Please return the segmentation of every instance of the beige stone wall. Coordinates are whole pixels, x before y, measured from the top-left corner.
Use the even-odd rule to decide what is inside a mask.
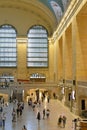
[[[17,69],[15,68],[0,68],[0,75],[4,74],[2,73],[7,74],[14,75],[16,78]]]
[[[55,44],[51,43],[49,45],[49,62],[48,75],[47,73],[48,77],[48,81],[53,82],[54,82],[55,78],[54,67],[54,45]]]
[[[72,79],[72,59],[73,61],[72,57],[73,59],[72,54],[72,34],[71,36],[72,32],[71,28],[72,30],[71,26],[71,24],[67,29],[65,33],[65,79]]]
[[[56,42],[54,44],[54,81],[57,82],[58,82],[58,41],[56,39]]]
[[[87,110],[87,88],[84,87],[84,86],[80,86],[82,87],[79,87],[78,93],[80,94],[78,94],[79,100],[78,105],[79,103],[79,112],[81,115],[82,109],[82,105],[81,101],[84,100],[85,100],[85,110]]]
[[[60,40],[58,42],[58,60],[57,58],[58,62],[58,79],[61,79],[63,76],[63,47],[62,38],[60,38]]]
[[[76,51],[77,55],[76,60],[77,58],[77,67],[76,65],[77,69],[76,67],[77,71],[77,79],[80,80],[85,80],[86,82],[87,78],[87,16],[78,16],[77,19],[77,27],[78,31],[77,29],[78,39],[77,44],[76,49],[77,47]],[[80,21],[82,22],[79,22]]]
[[[17,70],[17,78],[20,79],[27,79],[28,78],[27,75],[27,70],[26,65],[27,67],[26,60],[27,62],[26,56],[27,58],[27,54],[26,50],[27,52],[26,44],[28,43],[18,43],[17,46],[17,52],[18,56],[16,57],[18,58],[17,65],[18,63]]]

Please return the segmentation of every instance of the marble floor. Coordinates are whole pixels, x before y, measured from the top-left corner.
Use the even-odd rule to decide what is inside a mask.
[[[60,129],[67,130],[74,130],[72,126],[72,121],[76,116],[70,112],[69,108],[66,107],[58,100],[51,99],[49,103],[43,102],[45,103],[42,103],[40,107],[39,107],[33,111],[32,107],[27,104],[27,103],[26,101],[22,116],[20,116],[18,117],[16,122],[12,122],[12,117],[13,103],[9,104],[9,105],[6,109],[6,116],[5,127],[0,126],[0,130],[22,130],[23,125],[26,125],[27,129],[28,130],[62,130]],[[39,123],[38,124],[38,120],[36,118],[37,112],[37,110],[38,108],[42,116],[42,111],[44,107],[50,109],[50,114],[49,119],[45,118],[44,121],[42,117]],[[66,126],[65,128],[61,128],[57,125],[57,121],[60,114],[61,116],[61,114],[66,116],[67,117]]]

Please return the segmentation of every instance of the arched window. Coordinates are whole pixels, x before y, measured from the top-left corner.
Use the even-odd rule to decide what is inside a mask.
[[[40,26],[34,26],[29,30],[28,35],[28,44],[27,48],[28,46],[27,53],[27,66],[30,67],[48,67],[48,35],[47,31],[44,27]]]
[[[16,30],[10,25],[2,25],[0,28],[0,67],[16,67],[17,65],[17,61],[16,63],[17,59],[15,58],[17,58],[17,54],[15,53],[17,53],[16,48]]]

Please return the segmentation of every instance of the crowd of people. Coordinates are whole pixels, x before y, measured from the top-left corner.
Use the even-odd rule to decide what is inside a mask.
[[[13,103],[12,117],[12,122],[16,122],[18,117],[22,115],[22,112],[24,108],[24,102],[20,102],[16,99],[14,99],[12,103]],[[7,112],[7,108],[9,107],[9,103],[4,102],[4,99],[2,103],[2,100],[0,100],[0,126],[5,127],[6,116]]]
[[[43,103],[45,100],[45,98],[47,98],[46,101],[47,104],[50,104],[50,100],[49,96],[41,99],[43,99],[44,100],[40,100],[36,101],[38,100],[34,100],[30,97],[28,100],[28,105],[30,110],[32,107],[33,112],[36,113],[36,118],[39,124],[40,120],[42,120],[49,119],[50,117],[50,110],[48,106],[50,105],[48,105],[44,107]],[[9,103],[13,104],[12,117],[12,122],[17,122],[17,119],[21,117],[25,106],[24,107],[24,103],[22,100],[21,102],[19,101],[15,98],[12,102]],[[60,115],[58,118],[58,126],[64,128],[65,128],[66,124],[66,121],[67,119],[65,115]],[[3,107],[1,107],[1,112],[2,114],[1,115],[2,125],[4,128],[5,124],[6,116],[6,112],[4,111],[4,105],[2,105]],[[24,124],[22,128],[22,130],[27,130],[27,128],[25,124]]]
[[[24,102],[21,102],[16,99],[13,101],[13,106],[12,117],[12,121],[15,122],[16,122],[18,117],[21,116],[24,108]]]
[[[43,103],[43,99],[41,102],[41,100],[35,101],[31,100],[33,99],[31,98],[28,99],[28,105],[34,110],[32,111],[36,111],[36,118],[38,119],[38,123],[41,119],[48,119],[50,114],[50,112],[49,108],[44,108],[43,106],[43,111],[40,111],[39,108],[40,108],[42,103]],[[47,100],[49,104],[49,99],[50,98],[47,98],[48,100]]]

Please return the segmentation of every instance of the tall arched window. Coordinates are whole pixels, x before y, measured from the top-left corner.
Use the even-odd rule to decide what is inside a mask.
[[[17,55],[16,52],[17,54],[16,45],[16,30],[10,25],[2,25],[0,28],[0,67],[16,67],[17,65],[17,61],[16,63],[17,59]]]
[[[27,66],[30,67],[48,67],[48,34],[46,29],[42,26],[34,26],[29,30],[28,35],[28,46],[27,46],[28,48],[27,51],[28,49],[27,54]]]

